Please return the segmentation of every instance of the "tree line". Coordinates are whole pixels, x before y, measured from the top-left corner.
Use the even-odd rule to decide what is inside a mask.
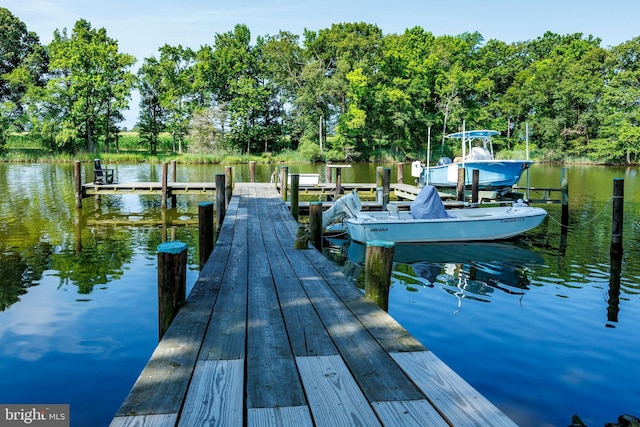
[[[458,148],[448,144],[444,136],[461,128],[488,128],[502,132],[494,143],[499,151],[523,148],[527,128],[529,142],[544,159],[586,158],[596,161],[636,163],[640,149],[640,36],[614,47],[602,47],[600,39],[579,33],[563,35],[548,32],[533,40],[509,43],[494,39],[485,41],[479,32],[437,36],[417,26],[400,34],[384,34],[378,26],[365,23],[339,23],[318,31],[305,30],[301,36],[285,31],[252,39],[248,26],[240,24],[228,32],[214,35],[212,43],[195,50],[188,47],[163,45],[154,57],[144,58],[134,74],[135,57],[119,51],[117,40],[110,38],[104,28],[94,29],[87,20],[78,20],[71,31],[56,30],[47,46],[7,9],[0,7],[0,150],[8,132],[27,132],[53,152],[113,150],[133,90],[140,91],[140,112],[136,126],[142,143],[152,154],[157,150],[159,133],[170,132],[179,151],[204,153],[230,149],[247,153],[278,152],[285,149],[298,150],[308,159],[365,160],[381,150],[409,158],[424,158],[428,139],[445,156]]]

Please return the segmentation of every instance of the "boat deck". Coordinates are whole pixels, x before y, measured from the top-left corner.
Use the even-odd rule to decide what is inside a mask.
[[[512,421],[419,342],[386,313],[371,302],[316,249],[296,250],[293,243],[298,226],[272,185],[237,183],[215,247],[184,306],[180,310],[113,420],[110,426],[186,426],[209,425],[242,426],[377,426],[514,426]]]

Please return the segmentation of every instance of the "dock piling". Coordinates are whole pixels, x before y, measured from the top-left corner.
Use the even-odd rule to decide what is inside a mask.
[[[296,174],[291,174],[291,206],[290,211],[297,222],[299,218],[299,186],[300,176],[297,172]]]
[[[624,212],[623,213],[624,201],[624,179],[618,179],[614,179],[613,186],[612,215],[612,225],[611,246],[611,250],[622,251],[623,224]]]
[[[322,202],[310,202],[309,209],[309,229],[311,236],[312,241],[315,247],[320,251],[322,250],[322,213],[323,211],[322,206]]]
[[[479,200],[479,172],[481,172],[477,169],[473,169],[472,174],[472,189],[471,202],[474,207],[476,207]]]
[[[390,193],[391,189],[390,182],[391,171],[390,168],[383,168],[382,173],[382,189],[383,187],[382,195],[382,210],[386,210],[386,206],[389,204],[390,198]]]
[[[397,183],[401,184],[404,183],[404,179],[403,170],[404,164],[403,162],[399,162],[397,166]]]
[[[198,206],[199,212],[198,211],[199,227],[199,264],[200,270],[202,270],[213,250],[214,234],[214,209],[213,202],[200,202]]]
[[[457,192],[457,196],[456,200],[459,201],[464,201],[465,197],[465,168],[459,168],[458,171]]]
[[[176,160],[172,160],[171,162],[172,176],[172,182],[177,182],[177,164]],[[171,207],[175,208],[177,205],[177,197],[176,195],[172,193],[171,198]]]
[[[255,183],[255,169],[256,163],[255,161],[251,161],[249,162],[250,178],[250,183]]]
[[[168,163],[163,161],[162,166],[162,172],[161,180],[162,189],[161,202],[161,206],[162,210],[167,208],[168,185]]]
[[[159,244],[158,249],[158,305],[159,327],[159,339],[162,339],[179,309],[186,302],[186,276],[187,254],[187,244],[177,241]]]
[[[233,168],[230,166],[226,166],[225,169],[225,185],[226,203],[226,207],[228,207],[230,203],[233,191]]]
[[[384,241],[371,241],[366,243],[365,264],[365,296],[371,300],[384,310],[388,312],[388,299],[393,261],[394,249],[395,245],[394,242]]]
[[[280,170],[280,188],[282,199],[282,200],[286,202],[287,200],[288,194],[287,196],[288,188],[288,167],[286,166],[282,166]]]
[[[562,205],[561,222],[562,226],[567,227],[569,222],[568,199],[568,168],[564,167],[561,170],[561,178],[560,182],[561,192],[561,207]]]
[[[216,223],[217,231],[219,232],[222,226],[226,210],[225,182],[225,174],[216,174]]]
[[[83,197],[82,190],[81,167],[81,162],[77,160],[74,162],[75,196],[75,202],[76,208],[82,208],[82,201]]]

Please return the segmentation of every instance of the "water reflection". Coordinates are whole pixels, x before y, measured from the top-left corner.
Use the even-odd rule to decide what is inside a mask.
[[[439,287],[459,300],[459,306],[464,298],[483,302],[490,302],[490,295],[497,290],[508,294],[523,295],[530,285],[528,274],[530,267],[544,264],[544,259],[535,252],[513,242],[497,242],[477,243],[433,243],[417,245],[395,245],[392,285],[403,286],[408,292],[416,291],[418,287]],[[344,257],[342,268],[343,273],[352,279],[360,288],[364,288],[364,266],[366,245],[346,240],[331,239],[336,257]]]

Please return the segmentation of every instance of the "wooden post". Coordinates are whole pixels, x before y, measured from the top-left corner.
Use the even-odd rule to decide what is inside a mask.
[[[331,183],[332,181],[332,174],[330,164],[331,166],[331,162],[326,162],[325,169],[325,178],[326,183]]]
[[[309,229],[311,236],[312,241],[315,247],[320,251],[322,250],[322,213],[323,211],[322,206],[322,202],[310,202],[309,209]]]
[[[250,161],[249,163],[250,179],[250,183],[255,183],[255,170],[256,162],[254,161]]]
[[[290,211],[295,220],[298,221],[299,217],[299,180],[300,176],[297,172],[296,174],[291,174],[291,207]]]
[[[214,209],[213,202],[200,202],[198,206],[199,230],[199,264],[200,270],[202,270],[213,250],[214,236]]]
[[[81,164],[81,161],[74,161],[74,171],[75,193],[75,198],[76,208],[82,208],[82,201],[83,197],[82,190]]]
[[[281,193],[282,200],[286,202],[287,201],[288,183],[288,168],[287,166],[283,166],[282,168],[281,166],[281,177],[280,181],[281,181],[280,185]]]
[[[624,199],[624,179],[616,178],[618,179],[614,179],[612,208],[613,206],[612,217],[612,224],[611,247],[611,251],[621,251],[623,243],[623,223],[624,213],[623,209]]]
[[[403,170],[404,164],[403,162],[399,162],[397,166],[397,183],[402,184],[404,179],[403,176]]]
[[[159,338],[161,340],[175,316],[178,310],[186,302],[186,276],[187,254],[187,244],[175,241],[173,242],[163,243],[158,246],[158,305],[159,327]]]
[[[228,207],[230,203],[232,197],[233,189],[233,168],[230,166],[226,166],[225,169],[225,178],[226,202],[227,200],[226,206]]]
[[[216,174],[216,217],[217,231],[219,232],[222,226],[222,225],[226,211],[225,182],[225,174]]]
[[[568,168],[564,167],[561,170],[561,178],[560,182],[561,192],[561,204],[562,208],[561,215],[561,224],[563,227],[567,227],[569,223],[568,197]]]
[[[337,168],[336,169],[336,182],[335,193],[335,197],[336,201],[340,196],[341,192],[341,168],[339,167]]]
[[[168,163],[163,161],[162,166],[162,172],[161,181],[162,187],[161,206],[162,210],[167,208],[168,186]]]
[[[376,203],[382,205],[383,203],[383,198],[384,194],[383,187],[383,167],[379,166],[377,167],[376,168]]]
[[[388,299],[393,262],[393,258],[395,243],[387,241],[371,241],[366,243],[365,264],[365,296],[371,300],[384,310],[388,311]]]
[[[171,162],[172,176],[172,182],[177,182],[177,164],[176,160],[172,160]],[[173,194],[171,196],[171,205],[173,208],[177,207],[177,196]]]
[[[382,196],[382,210],[386,210],[386,206],[389,204],[390,198],[390,168],[383,168],[382,175],[382,189],[383,187]]]
[[[472,189],[471,202],[474,206],[475,207],[476,206],[478,202],[479,190],[479,172],[481,172],[477,169],[473,169],[472,172]]]
[[[459,168],[458,171],[457,193],[457,200],[460,201],[464,201],[465,195],[465,168]]]

